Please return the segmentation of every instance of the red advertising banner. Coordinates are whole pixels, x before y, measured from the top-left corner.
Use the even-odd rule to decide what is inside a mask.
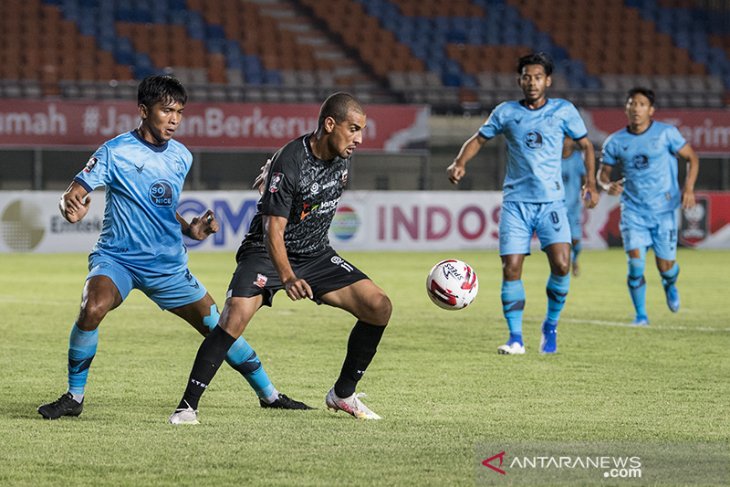
[[[135,103],[130,101],[50,101],[0,100],[0,147],[76,146],[95,147],[107,140],[138,125],[139,119]],[[184,119],[176,135],[177,139],[191,148],[226,149],[256,148],[269,150],[279,148],[291,139],[316,129],[319,105],[306,104],[191,103],[186,106]],[[404,105],[367,105],[367,126],[363,134],[362,150],[396,152],[409,149],[426,147],[429,137],[428,119],[430,114],[428,106]]]
[[[730,155],[730,111],[717,109],[697,110],[672,110],[656,109],[654,119],[676,126],[687,141],[698,153],[706,155]],[[589,110],[580,110],[588,127],[589,136],[593,142],[602,143],[608,135],[626,126],[627,120],[624,111],[620,109],[593,109]]]

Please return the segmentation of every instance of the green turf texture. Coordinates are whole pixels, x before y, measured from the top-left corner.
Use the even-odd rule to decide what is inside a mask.
[[[36,412],[37,405],[55,399],[66,390],[66,359],[69,330],[77,314],[86,266],[86,255],[0,254],[0,372],[3,386],[0,392],[0,485],[442,485],[475,485],[480,443],[505,441],[672,442],[727,442],[730,437],[730,319],[730,251],[679,251],[682,308],[677,315],[668,311],[651,253],[647,268],[649,328],[626,327],[633,317],[626,281],[625,255],[619,250],[583,252],[581,277],[574,278],[559,328],[557,356],[538,355],[539,329],[546,305],[547,260],[539,251],[527,259],[523,275],[527,296],[524,327],[526,356],[498,356],[495,349],[508,337],[500,302],[501,267],[495,252],[383,253],[342,253],[386,291],[394,303],[394,314],[374,361],[358,388],[367,393],[366,404],[385,419],[366,422],[324,409],[324,397],[338,375],[353,319],[343,311],[307,302],[292,303],[280,292],[272,309],[262,309],[245,332],[280,391],[319,408],[310,412],[262,410],[244,379],[224,364],[201,401],[200,426],[177,427],[165,424],[183,391],[200,339],[193,329],[170,313],[163,312],[137,290],[101,324],[98,352],[91,367],[84,413],[79,417],[45,422]],[[442,258],[460,258],[476,268],[480,293],[470,307],[457,312],[440,310],[428,300],[424,286],[427,271]],[[221,304],[235,262],[231,253],[191,253],[190,268]]]

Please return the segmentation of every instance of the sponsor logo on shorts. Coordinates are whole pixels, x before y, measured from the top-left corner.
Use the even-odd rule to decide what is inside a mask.
[[[353,266],[340,257],[336,255],[331,258],[331,262],[336,265],[339,266],[348,272],[352,272],[354,268],[353,267]]]
[[[260,288],[264,288],[268,280],[267,276],[266,276],[262,274],[258,273],[256,279],[253,283],[256,286]]]
[[[284,178],[284,174],[279,172],[275,172],[277,173],[272,173],[271,180],[269,187],[269,192],[271,193],[275,193],[279,191],[279,189],[280,185]]]

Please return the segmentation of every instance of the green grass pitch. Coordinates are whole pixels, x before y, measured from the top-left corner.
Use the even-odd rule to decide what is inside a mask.
[[[224,364],[201,402],[201,426],[176,428],[165,422],[180,398],[201,338],[186,323],[159,309],[137,290],[101,324],[99,349],[90,372],[84,413],[79,417],[44,422],[35,408],[66,391],[67,336],[77,312],[86,266],[86,255],[0,254],[0,368],[3,386],[0,396],[0,485],[431,485],[438,486],[475,485],[480,443],[506,441],[669,442],[727,442],[730,438],[730,312],[730,251],[679,251],[682,309],[675,315],[667,309],[654,261],[647,262],[649,328],[628,327],[633,314],[625,282],[625,256],[620,250],[582,253],[582,276],[574,278],[559,329],[559,354],[550,357],[538,355],[539,327],[545,311],[546,258],[539,251],[527,259],[523,276],[527,294],[524,329],[528,354],[521,356],[498,356],[495,349],[507,338],[499,297],[501,274],[499,259],[495,252],[386,253],[344,253],[391,296],[395,312],[375,359],[358,388],[369,395],[364,401],[385,420],[366,422],[326,411],[323,398],[338,374],[353,319],[343,311],[303,302],[292,303],[280,292],[273,308],[260,311],[245,333],[280,391],[318,407],[314,412],[263,411],[246,383]],[[440,310],[425,294],[425,275],[434,263],[447,256],[463,259],[477,269],[480,292],[470,308],[455,312]],[[220,304],[234,266],[232,253],[192,253],[189,266]]]

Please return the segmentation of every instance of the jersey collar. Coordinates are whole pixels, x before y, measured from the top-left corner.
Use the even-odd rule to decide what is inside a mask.
[[[147,141],[140,136],[136,129],[135,129],[130,132],[137,140],[152,150],[156,152],[162,152],[166,150],[168,145],[168,141],[165,141],[163,144],[159,145],[152,144]]]

